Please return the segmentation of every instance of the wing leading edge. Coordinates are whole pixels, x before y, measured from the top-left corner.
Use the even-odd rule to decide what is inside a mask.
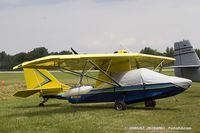
[[[107,71],[108,72],[114,72],[127,71],[135,68],[148,67],[154,67],[154,68],[160,64],[162,62],[163,64],[168,63],[175,61],[175,60],[176,59],[167,57],[150,55],[137,53],[119,53],[115,54],[95,54],[65,55],[53,55],[44,57],[34,60],[25,62],[14,67],[13,69],[24,68],[30,68],[45,69],[49,69],[62,68],[70,70],[83,70],[84,65],[86,70],[94,70],[96,69],[91,66],[93,65],[89,63],[85,66],[86,62],[94,62],[102,69]]]

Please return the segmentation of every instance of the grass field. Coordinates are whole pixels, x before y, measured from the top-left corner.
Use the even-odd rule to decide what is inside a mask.
[[[36,95],[25,99],[13,97],[12,94],[17,90],[26,88],[22,73],[0,73],[0,82],[4,81],[4,87],[1,86],[0,97],[0,133],[9,132],[23,133],[36,132],[41,132],[56,133],[54,132],[87,133],[91,132],[100,133],[107,132],[111,133],[136,132],[147,132],[151,128],[150,132],[181,132],[179,133],[188,132],[192,132],[196,133],[200,132],[200,83],[193,83],[191,88],[175,97],[166,98],[166,99],[157,100],[157,107],[153,109],[145,108],[142,102],[140,103],[129,105],[127,111],[117,111],[113,109],[113,103],[91,104],[79,104],[75,105],[63,100],[49,100],[45,107],[38,107],[38,103],[42,100]],[[58,72],[53,74],[62,81],[65,82],[75,83],[77,77],[66,75],[62,75]],[[168,129],[168,127],[188,127],[193,129],[186,131]],[[173,71],[167,71],[165,74],[173,75]],[[145,130],[132,130],[135,128],[145,128]],[[160,128],[160,130],[153,130],[153,128]]]

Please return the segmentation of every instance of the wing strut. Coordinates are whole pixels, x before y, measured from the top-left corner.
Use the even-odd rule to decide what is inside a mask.
[[[64,69],[59,68],[59,69],[61,72],[71,74],[76,76],[80,76],[83,74],[72,70],[71,70],[63,68]],[[89,78],[102,82],[115,86],[117,85],[115,84],[110,82],[100,79],[90,76],[86,74],[83,75],[88,78]]]
[[[112,58],[109,62],[106,72],[107,73],[112,63]]]
[[[104,74],[106,76],[112,80],[115,84],[121,87],[122,86],[109,75],[97,65],[93,62],[90,60],[88,60],[91,64]]]
[[[88,62],[86,61],[85,65],[84,63],[82,74],[81,73],[80,78],[79,85],[82,85],[82,81],[84,76],[87,72],[85,69]]]
[[[163,71],[162,70],[164,60],[162,60],[158,66],[157,64],[157,67],[153,70],[156,71],[156,69],[160,67],[159,72]]]
[[[138,70],[140,68],[139,64],[137,60],[138,59],[135,59],[136,67]]]

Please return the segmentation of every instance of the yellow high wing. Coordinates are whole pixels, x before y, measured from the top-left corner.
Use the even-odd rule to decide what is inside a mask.
[[[106,70],[109,65],[108,73],[109,72],[116,72],[127,71],[135,68],[154,67],[154,68],[160,64],[162,62],[163,64],[168,63],[169,63],[176,60],[176,59],[167,57],[150,55],[137,53],[117,53],[113,54],[89,54],[69,55],[52,55],[44,57],[34,60],[25,62],[19,65],[14,67],[13,69],[24,68],[30,68],[45,69],[64,68],[70,70],[83,70],[83,67],[87,61],[90,61],[98,65],[101,69]],[[85,69],[90,69],[92,66],[92,64],[88,62]]]
[[[74,70],[72,71],[79,70],[95,70],[100,69],[105,72],[105,73],[100,72],[98,78],[99,79],[106,81],[112,82],[110,78],[104,74],[108,74],[108,75],[113,72],[119,72],[128,71],[137,68],[151,67],[156,68],[159,64],[163,64],[172,62],[176,59],[167,57],[150,55],[137,53],[115,53],[113,54],[89,54],[69,55],[54,55],[48,56],[34,60],[26,62],[14,67],[13,69],[23,68],[42,69],[51,69],[62,68],[69,71]],[[95,87],[99,86],[102,82],[101,81],[97,81]]]

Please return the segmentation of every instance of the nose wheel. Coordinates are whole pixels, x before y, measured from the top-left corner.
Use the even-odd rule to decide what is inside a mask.
[[[127,108],[127,106],[125,102],[123,101],[116,101],[114,105],[114,109],[119,111],[122,110],[126,110]]]
[[[145,103],[145,107],[155,107],[156,105],[156,101],[154,100],[146,100]]]

